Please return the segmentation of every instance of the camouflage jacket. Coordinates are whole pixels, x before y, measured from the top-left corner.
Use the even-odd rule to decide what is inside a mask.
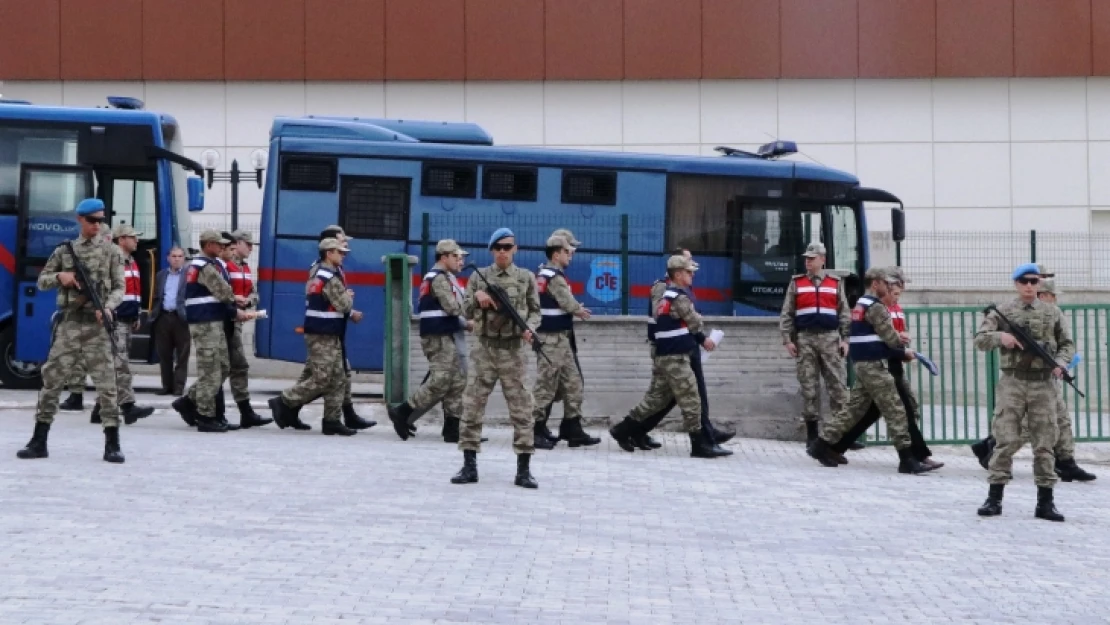
[[[539,326],[541,319],[541,310],[534,273],[513,264],[503,270],[494,265],[480,269],[481,273],[493,284],[501,286],[506,292],[513,306],[529,328],[533,331]],[[475,321],[475,335],[493,338],[510,338],[522,336],[522,332],[513,322],[510,317],[492,309],[482,309],[477,302],[476,293],[484,288],[483,279],[473,274],[468,281],[463,309],[463,315]]]
[[[1036,299],[1027,304],[1016,298],[1011,301],[998,306],[998,310],[1012,322],[1022,327],[1056,359],[1057,366],[1066,367],[1074,354],[1075,346],[1065,325],[1062,312],[1057,306]],[[1054,367],[1035,356],[1030,350],[1002,348],[1000,335],[1010,330],[994,311],[983,318],[975,338],[975,346],[983,351],[999,348],[1001,353],[1001,369],[1006,370],[1046,370]]]
[[[103,305],[109,310],[114,310],[122,301],[125,289],[123,258],[119,254],[117,247],[96,237],[92,238],[79,237],[73,241],[73,246],[83,264],[88,271]],[[68,311],[80,309],[92,310],[92,303],[76,288],[62,287],[56,275],[61,272],[76,272],[74,260],[66,247],[63,245],[56,248],[39,274],[37,285],[40,290],[58,289],[56,301],[59,310]]]

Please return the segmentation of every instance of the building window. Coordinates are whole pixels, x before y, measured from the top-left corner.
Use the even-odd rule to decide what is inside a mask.
[[[349,236],[359,239],[377,239],[404,240],[408,239],[408,231],[411,188],[411,179],[399,178],[344,176],[342,182],[340,209],[340,225]]]
[[[537,170],[533,168],[517,168],[484,166],[483,173],[482,198],[487,199],[524,201],[534,202],[537,198]]]
[[[570,204],[616,205],[617,172],[578,170],[563,171],[562,188],[562,203]]]
[[[421,194],[427,196],[434,196],[468,198],[476,198],[476,189],[477,167],[473,165],[443,164],[427,163],[423,168]]]

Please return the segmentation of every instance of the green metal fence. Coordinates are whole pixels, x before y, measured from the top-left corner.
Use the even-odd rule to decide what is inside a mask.
[[[994,411],[994,393],[999,374],[998,351],[982,352],[974,347],[973,338],[982,318],[982,307],[906,308],[908,331],[914,338],[913,348],[931,357],[940,369],[940,376],[931,376],[922,368],[912,363],[908,366],[907,373],[920,405],[921,428],[926,441],[935,444],[959,444],[973,442],[987,436]],[[1077,351],[1083,358],[1075,373],[1077,385],[1087,397],[1081,398],[1065,384],[1065,400],[1071,413],[1076,441],[1110,441],[1110,367],[1106,363],[1110,348],[1110,305],[1064,305],[1063,310]],[[868,441],[888,442],[884,420],[868,433]]]

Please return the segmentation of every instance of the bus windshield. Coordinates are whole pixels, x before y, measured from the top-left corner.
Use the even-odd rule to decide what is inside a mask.
[[[181,165],[170,163],[174,203],[173,226],[173,238],[175,243],[184,247],[190,246],[192,242],[191,226],[192,220],[188,210],[189,202],[187,185],[188,169]],[[166,123],[163,127],[164,140],[168,150],[180,155],[185,155],[179,126]]]

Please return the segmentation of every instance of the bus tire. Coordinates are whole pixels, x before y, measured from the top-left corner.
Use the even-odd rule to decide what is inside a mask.
[[[38,389],[42,387],[41,370],[41,364],[28,365],[15,360],[15,327],[9,323],[0,333],[0,384],[9,389]]]

